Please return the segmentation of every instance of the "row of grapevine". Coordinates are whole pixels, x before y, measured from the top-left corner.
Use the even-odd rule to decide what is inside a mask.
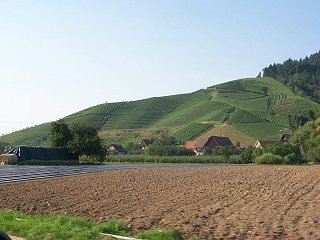
[[[192,123],[175,132],[173,135],[176,139],[178,142],[183,143],[187,141],[195,138],[212,127],[214,126],[210,123]]]

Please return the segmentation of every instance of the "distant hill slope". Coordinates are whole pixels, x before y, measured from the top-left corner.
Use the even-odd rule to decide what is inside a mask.
[[[114,142],[125,144],[129,142],[139,142],[142,138],[150,136],[158,129],[164,129],[178,139],[181,143],[205,133],[216,125],[227,124],[231,125],[251,139],[278,139],[280,129],[284,130],[288,128],[288,115],[298,114],[310,108],[320,115],[320,108],[319,104],[308,99],[298,96],[280,82],[272,78],[247,78],[228,82],[209,87],[192,93],[146,99],[136,101],[101,104],[84,110],[65,117],[65,121],[70,124],[75,123],[83,123],[96,127],[106,144]],[[50,126],[49,122],[41,125],[19,131],[0,137],[0,141],[7,142],[13,145],[23,144],[34,145],[49,145],[48,141]]]

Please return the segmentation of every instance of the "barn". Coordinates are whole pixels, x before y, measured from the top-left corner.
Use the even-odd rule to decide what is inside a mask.
[[[212,150],[215,148],[220,147],[234,146],[230,139],[228,137],[218,136],[212,136],[208,138],[199,138],[195,140],[191,141],[187,141],[185,145],[185,148],[193,150],[197,155],[202,155],[204,151],[205,148]]]
[[[67,149],[63,148],[52,148],[48,147],[30,146],[17,146],[8,152],[8,154],[13,154],[17,156],[19,162],[31,160],[40,160],[55,161],[53,160],[62,161],[73,161],[78,159],[72,155]]]
[[[127,152],[122,145],[118,144],[111,144],[106,150],[108,154],[123,155],[127,154]]]

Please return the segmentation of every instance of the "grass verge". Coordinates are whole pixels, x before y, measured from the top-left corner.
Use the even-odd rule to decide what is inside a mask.
[[[161,230],[154,229],[135,234],[129,231],[126,222],[117,218],[112,218],[103,223],[99,223],[79,217],[68,216],[64,215],[52,215],[50,216],[34,215],[27,214],[10,210],[0,210],[0,230],[4,231],[8,234],[34,240],[57,240],[55,239],[64,240],[83,240],[112,239],[110,238],[102,237],[99,233],[106,233],[124,236],[135,236],[138,238],[146,238],[150,240],[177,240],[184,239],[183,235],[176,229],[172,228]]]

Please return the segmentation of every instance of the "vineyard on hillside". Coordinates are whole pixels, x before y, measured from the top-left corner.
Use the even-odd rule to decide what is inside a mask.
[[[137,143],[144,137],[160,129],[165,129],[170,135],[174,136],[182,143],[201,134],[213,125],[230,124],[251,138],[260,139],[279,139],[279,130],[289,130],[289,115],[299,115],[309,110],[314,111],[316,115],[320,116],[320,105],[308,99],[297,95],[281,83],[271,78],[248,78],[227,82],[196,91],[192,93],[161,97],[157,97],[134,101],[126,101],[115,103],[107,103],[98,105],[70,115],[65,118],[67,124],[79,123],[93,126],[99,130],[104,142],[125,144],[131,142]],[[0,137],[0,141],[7,142],[13,145],[21,144],[48,145],[49,141],[50,124],[47,123]],[[135,134],[127,134],[126,131],[131,129]],[[118,133],[113,135],[106,135],[111,131]]]

